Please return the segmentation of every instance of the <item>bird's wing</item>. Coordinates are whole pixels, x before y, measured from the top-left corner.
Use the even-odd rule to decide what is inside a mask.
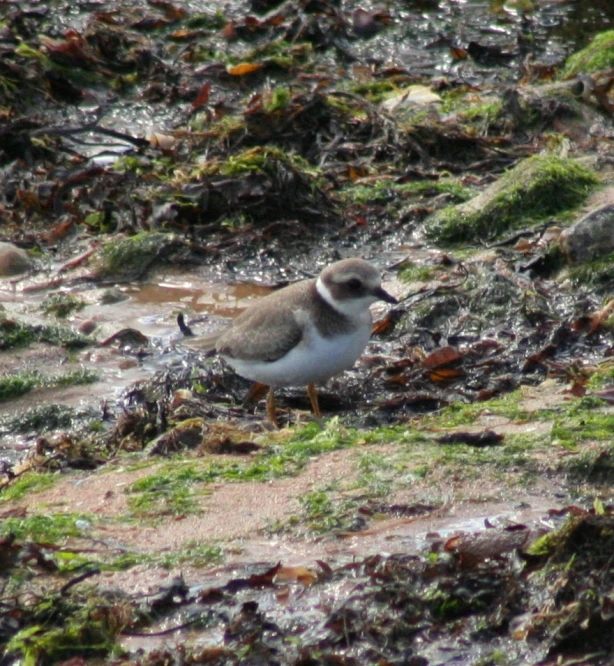
[[[181,344],[191,349],[207,353],[213,351],[219,338],[223,335],[227,328],[226,329],[214,331],[198,336],[190,337],[186,337],[181,340]]]
[[[280,304],[275,308],[269,309],[250,308],[242,313],[234,322],[232,328],[222,335],[216,345],[217,351],[222,355],[247,361],[256,360],[272,362],[282,357],[286,354],[301,341],[303,334],[303,326],[299,323],[300,317],[296,317],[293,311]]]

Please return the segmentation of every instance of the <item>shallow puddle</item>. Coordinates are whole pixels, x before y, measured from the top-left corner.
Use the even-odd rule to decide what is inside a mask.
[[[6,317],[31,325],[53,325],[68,326],[78,331],[85,322],[96,325],[92,336],[100,343],[125,329],[135,329],[149,338],[150,345],[116,342],[103,346],[90,346],[81,351],[67,353],[60,348],[41,343],[3,352],[1,373],[13,374],[28,370],[39,370],[47,374],[59,374],[78,369],[95,370],[101,378],[92,384],[34,390],[21,397],[0,403],[0,415],[11,415],[45,404],[57,404],[72,407],[98,407],[106,401],[113,401],[129,386],[139,381],[150,379],[155,372],[165,370],[176,355],[181,355],[181,342],[183,337],[176,323],[177,314],[184,313],[195,334],[213,331],[270,290],[261,286],[241,283],[232,285],[217,283],[193,276],[186,279],[185,273],[181,276],[169,276],[157,282],[120,286],[116,291],[124,300],[103,305],[102,298],[107,289],[80,291],[61,289],[55,290],[27,291],[28,285],[12,285],[8,282],[0,283],[0,304]],[[70,294],[88,304],[69,319],[57,319],[43,313],[42,305],[46,298],[55,294]],[[0,437],[0,454],[14,461],[15,454],[32,446],[27,437]]]

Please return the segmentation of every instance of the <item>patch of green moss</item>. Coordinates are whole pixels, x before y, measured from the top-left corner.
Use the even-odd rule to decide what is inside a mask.
[[[355,500],[336,498],[332,500],[329,495],[330,488],[326,490],[318,490],[299,497],[302,512],[295,521],[302,527],[301,531],[307,530],[308,534],[315,535],[335,531],[352,531],[360,526],[356,523],[357,514]]]
[[[29,494],[41,491],[53,485],[57,479],[57,475],[53,474],[30,471],[22,475],[11,484],[0,489],[0,500],[3,501],[17,500]]]
[[[158,558],[159,565],[169,570],[184,565],[189,565],[195,567],[203,567],[222,562],[226,551],[218,544],[198,541],[191,541],[186,544],[179,550],[172,553],[167,553]]]
[[[35,514],[21,518],[7,517],[0,522],[0,535],[5,536],[12,534],[19,540],[28,539],[40,542],[56,543],[69,537],[78,537],[83,533],[79,525],[79,520],[86,524],[92,524],[98,519],[91,514],[70,513],[47,515]]]
[[[281,149],[270,147],[257,147],[232,155],[221,165],[212,165],[215,171],[227,176],[237,176],[253,172],[257,172],[272,176],[276,176],[280,165],[288,165],[300,171],[307,172],[311,175],[315,175],[316,171],[307,161],[297,155],[289,155]]]
[[[282,39],[275,41],[268,41],[257,47],[250,52],[243,58],[244,62],[264,62],[268,65],[273,65],[282,69],[289,69],[302,62],[310,55],[313,49],[312,45],[308,42],[296,43],[290,43]]]
[[[73,427],[77,420],[91,419],[93,414],[86,411],[80,411],[64,405],[52,404],[43,404],[32,408],[16,415],[8,415],[0,418],[0,433],[19,433],[23,434],[32,433],[38,434],[60,428],[67,429]]]
[[[198,495],[206,494],[206,489],[198,488],[197,485],[209,482],[217,477],[217,466],[199,468],[194,462],[185,464],[175,464],[133,483],[128,490],[129,495],[128,502],[131,511],[134,515],[143,516],[181,515],[199,513],[199,506],[197,502]]]
[[[85,336],[73,330],[69,327],[55,325],[51,326],[33,327],[37,336],[38,341],[60,346],[69,349],[80,349],[93,343],[94,341],[91,337]]]
[[[443,179],[436,181],[426,181],[407,183],[398,183],[388,179],[380,179],[368,185],[364,184],[354,185],[350,182],[339,197],[344,201],[360,205],[368,204],[375,205],[405,204],[408,199],[421,197],[430,198],[443,194],[447,194],[456,201],[466,201],[471,195],[471,191],[455,179]]]
[[[390,93],[397,93],[398,87],[394,83],[386,79],[376,80],[362,81],[355,83],[350,86],[350,92],[365,98],[366,100],[375,105],[378,105],[388,97]]]
[[[404,282],[409,283],[417,281],[428,281],[433,279],[438,270],[437,267],[416,264],[412,262],[405,262],[400,268],[398,272],[398,279]]]
[[[8,400],[19,397],[29,392],[35,388],[45,388],[60,387],[93,383],[98,380],[98,373],[90,370],[81,369],[58,375],[45,375],[37,371],[25,371],[18,373],[13,373],[4,375],[0,375],[0,401]]]
[[[425,424],[430,427],[447,428],[474,424],[480,414],[487,410],[491,414],[503,416],[512,420],[526,420],[529,416],[520,406],[523,396],[522,391],[515,391],[499,398],[492,399],[485,403],[453,403],[441,409],[438,413],[425,418]]]
[[[573,448],[580,442],[589,440],[604,441],[611,441],[614,430],[614,415],[596,408],[601,401],[595,401],[590,398],[578,401],[579,408],[575,413],[568,409],[556,419],[552,432],[552,436],[560,445]],[[594,406],[586,408],[586,404]]]
[[[109,305],[118,303],[126,300],[130,297],[118,289],[113,287],[106,290],[101,294],[100,299],[100,303],[103,305]]]
[[[587,388],[594,390],[598,390],[614,385],[614,359],[609,359],[599,365],[588,381]]]
[[[92,343],[92,339],[75,332],[70,327],[52,326],[35,326],[8,319],[0,320],[0,350],[4,350],[19,347],[26,346],[35,342],[44,342],[72,349],[82,348]]]
[[[26,346],[37,340],[37,336],[34,327],[21,324],[13,320],[4,319],[0,321],[0,350],[4,350],[16,347]]]
[[[113,238],[105,243],[100,254],[100,263],[96,270],[97,278],[102,279],[111,279],[116,282],[134,279],[142,276],[163,256],[165,251],[174,243],[174,238],[170,235],[157,232],[142,232],[133,236]]]
[[[19,397],[29,392],[40,383],[41,379],[40,373],[33,371],[24,371],[24,372],[0,376],[0,401],[8,400]]]
[[[73,599],[65,595],[49,593],[36,599],[29,610],[29,624],[10,639],[6,645],[6,653],[20,658],[20,662],[26,666],[64,662],[72,657],[77,657],[82,660],[105,656],[115,648],[115,639],[128,622],[128,618],[130,614],[128,605],[123,609],[118,599],[113,599],[111,595],[101,595],[94,592],[86,599]]]
[[[240,481],[263,481],[298,474],[313,457],[329,451],[351,446],[361,439],[361,434],[357,431],[344,428],[333,418],[324,431],[316,424],[310,424],[282,444],[268,446],[247,462],[215,462],[204,464],[192,461],[177,461],[135,482],[127,489],[130,507],[134,515],[149,516],[172,514],[199,513],[198,497],[207,492],[205,485],[219,480]]]
[[[583,285],[600,290],[609,290],[614,284],[614,253],[610,255],[590,261],[571,268],[569,272],[569,278],[576,284]]]
[[[292,96],[290,90],[285,87],[279,86],[274,88],[269,99],[266,100],[265,105],[265,110],[270,113],[284,111],[288,106]]]
[[[430,240],[444,244],[468,243],[493,239],[510,230],[533,225],[545,218],[567,211],[581,204],[599,180],[593,172],[573,160],[550,155],[529,157],[504,175],[484,192],[465,204],[447,207],[425,220],[425,231]]]
[[[209,133],[217,138],[221,142],[225,142],[232,138],[244,135],[247,130],[245,120],[239,116],[228,115],[224,116],[212,124],[208,114],[195,114],[192,118],[190,127],[194,131],[202,131],[206,128]]]
[[[561,74],[561,78],[568,78],[580,74],[590,74],[607,71],[614,68],[614,30],[610,30],[596,35],[589,45],[584,49],[570,56],[567,60]]]
[[[460,115],[462,119],[473,122],[478,120],[490,123],[494,122],[500,116],[503,106],[502,100],[496,100],[494,101],[488,101],[473,105],[468,108],[463,109]]]

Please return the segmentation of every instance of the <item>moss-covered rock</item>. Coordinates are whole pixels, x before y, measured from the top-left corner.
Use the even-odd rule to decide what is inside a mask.
[[[447,207],[428,218],[425,223],[426,234],[429,239],[442,244],[470,243],[479,240],[491,240],[510,230],[524,226],[530,226],[549,216],[558,214],[581,204],[590,190],[599,181],[594,173],[573,160],[554,156],[534,156],[521,162],[475,198],[463,204]]]
[[[178,244],[176,239],[173,235],[155,232],[143,232],[130,237],[117,237],[107,242],[103,247],[98,261],[98,265],[94,271],[96,278],[104,280],[111,280],[115,282],[134,280],[143,276],[151,266],[160,260]]]
[[[577,75],[581,73],[588,74],[605,71],[614,68],[614,30],[611,30],[598,34],[586,48],[574,54],[569,57],[562,72],[562,77],[567,78]]]

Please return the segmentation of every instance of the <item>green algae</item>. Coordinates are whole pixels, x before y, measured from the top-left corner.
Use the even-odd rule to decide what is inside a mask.
[[[554,215],[559,215],[580,205],[598,182],[596,174],[573,160],[550,155],[546,156],[539,155],[523,160],[482,193],[467,203],[456,206],[448,206],[425,220],[425,229],[428,239],[444,245],[475,242],[494,239],[509,231],[522,227],[530,227]]]

